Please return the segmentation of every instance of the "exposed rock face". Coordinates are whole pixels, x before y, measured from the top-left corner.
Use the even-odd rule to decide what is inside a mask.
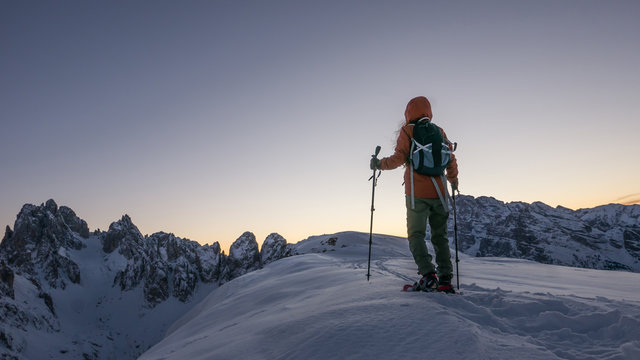
[[[112,251],[117,250],[127,260],[125,268],[118,272],[114,280],[114,284],[118,284],[123,291],[131,290],[142,284],[145,298],[150,306],[154,306],[166,300],[172,296],[183,302],[188,300],[196,289],[199,281],[208,282],[217,281],[221,259],[218,244],[204,248],[195,242],[176,237],[172,234],[160,232],[143,238],[138,229],[131,223],[130,217],[124,217],[120,221],[111,225],[110,230],[106,235],[103,249]],[[203,266],[203,257],[205,261]]]
[[[250,232],[245,232],[231,245],[229,255],[226,261],[226,266],[223,272],[222,277],[224,281],[227,281],[262,267],[260,253],[258,249],[258,245],[254,234]]]
[[[14,281],[14,273],[12,269],[7,266],[4,260],[0,260],[0,296],[7,296],[13,299],[14,297],[14,287],[13,289]]]
[[[271,233],[265,240],[262,245],[261,254],[262,264],[265,265],[272,262],[287,256],[291,256],[292,249],[287,246],[287,241],[280,235],[276,233]]]
[[[116,250],[127,260],[125,268],[118,272],[114,280],[114,284],[118,284],[123,291],[131,290],[142,284],[145,298],[150,306],[154,306],[166,300],[172,296],[182,301],[187,301],[196,289],[198,281],[209,282],[218,280],[220,258],[219,245],[209,246],[204,250],[200,250],[202,246],[195,242],[176,237],[172,234],[160,232],[144,237],[126,214],[120,221],[112,223],[104,237],[103,249],[107,254]],[[201,260],[203,256],[207,261],[204,266]],[[211,258],[217,259],[218,263],[208,260]],[[219,253],[211,253],[215,248]]]
[[[106,253],[110,253],[116,249],[119,249],[119,251],[125,258],[130,259],[138,254],[137,250],[144,246],[144,238],[136,226],[132,222],[131,218],[125,214],[120,220],[111,224],[103,240],[103,251]]]
[[[89,237],[89,230],[86,221],[81,219],[76,216],[75,212],[71,209],[65,206],[61,206],[58,211],[59,211],[64,221],[67,225],[71,231],[76,233],[85,239]]]
[[[531,204],[519,202],[505,203],[489,197],[474,197],[460,195],[456,197],[457,205],[459,250],[474,256],[491,256],[523,258],[545,263],[600,269],[619,269],[640,272],[640,205],[628,206],[613,204],[575,211],[561,207],[554,208],[539,202]],[[453,239],[453,224],[450,220],[450,239]]]
[[[54,247],[62,247],[74,249],[79,249],[83,247],[83,243],[78,237],[82,235],[72,229],[77,229],[83,232],[88,229],[82,229],[81,224],[85,221],[76,217],[74,213],[69,209],[64,207],[59,210],[56,203],[52,200],[48,200],[46,203],[39,206],[28,204],[24,205],[17,217],[13,232],[8,226],[5,237],[0,245],[6,251],[12,251],[14,252],[23,250],[30,251],[37,250],[39,245],[44,242],[49,244]],[[68,225],[67,220],[72,225]]]
[[[66,256],[68,249],[80,250],[84,245],[82,237],[89,233],[85,222],[77,217],[70,209],[64,207],[59,210],[54,200],[49,200],[44,204],[36,206],[30,204],[24,205],[17,217],[13,232],[8,226],[0,246],[0,251],[11,268],[28,274],[34,281],[39,281],[39,273],[53,288],[65,288],[67,281],[74,283],[80,283],[80,273],[77,264]]]
[[[197,243],[162,232],[155,233],[147,237],[142,236],[129,217],[125,215],[121,220],[112,224],[104,236],[103,249],[106,253],[116,251],[126,259],[126,264],[117,274],[114,280],[114,285],[118,285],[122,291],[126,291],[134,289],[141,285],[148,305],[152,307],[172,297],[184,302],[188,300],[196,290],[199,283],[223,283],[262,267],[261,257],[255,237],[252,233],[246,232],[231,245],[229,257],[222,253],[218,243],[203,246]],[[277,234],[272,234],[266,241],[273,250],[268,257],[270,262],[286,255],[286,240]]]
[[[201,278],[204,282],[211,282],[218,281],[221,277],[221,273],[223,269],[223,266],[226,260],[226,256],[221,251],[219,243],[217,242],[211,245],[205,245],[198,248],[197,247],[195,261],[196,265]]]
[[[197,283],[205,279],[201,276],[199,268],[196,262],[197,255],[197,251],[201,246],[195,242],[178,238],[173,235],[160,232],[150,236],[148,240],[155,249],[157,255],[155,255],[157,267],[160,271],[160,276],[170,275],[171,282],[166,281],[169,286],[169,292],[180,301],[184,302],[189,299],[196,289]]]

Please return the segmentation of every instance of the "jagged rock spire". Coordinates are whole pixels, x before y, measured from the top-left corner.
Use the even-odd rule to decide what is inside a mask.
[[[265,265],[281,258],[288,256],[287,251],[287,242],[285,238],[280,235],[276,233],[270,233],[262,244],[261,253],[262,264]]]
[[[229,280],[247,273],[261,268],[262,264],[257,242],[254,234],[250,232],[245,232],[231,245],[225,271],[222,273],[223,280]]]

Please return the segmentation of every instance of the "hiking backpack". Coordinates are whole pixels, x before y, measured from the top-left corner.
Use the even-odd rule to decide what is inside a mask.
[[[414,123],[413,136],[411,139],[410,158],[409,159],[412,169],[419,174],[431,176],[442,176],[451,159],[451,150],[448,145],[450,142],[442,136],[442,132],[439,127],[432,123],[429,118],[425,117],[418,120]]]

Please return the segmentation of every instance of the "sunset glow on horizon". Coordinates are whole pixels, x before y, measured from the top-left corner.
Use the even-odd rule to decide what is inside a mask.
[[[0,115],[3,136],[0,144],[0,225],[12,226],[23,203],[40,204],[51,198],[75,211],[92,229],[104,229],[127,213],[144,234],[163,231],[203,243],[219,242],[224,250],[245,231],[252,231],[260,244],[272,231],[283,235],[290,244],[318,234],[369,230],[371,191],[369,160],[376,145],[382,146],[381,157],[391,155],[408,99],[422,94],[431,100],[435,123],[443,127],[452,141],[456,141],[461,193],[474,196],[490,196],[502,201],[542,202],[577,209],[612,203],[640,204],[640,115],[640,45],[640,1],[547,1],[528,2],[360,1],[338,2],[256,1],[50,2],[3,1],[0,5]],[[383,172],[376,189],[374,232],[405,237],[406,223],[402,169]]]

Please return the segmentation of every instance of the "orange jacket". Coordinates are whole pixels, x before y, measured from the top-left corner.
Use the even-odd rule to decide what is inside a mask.
[[[405,193],[411,196],[411,182],[410,177],[412,169],[408,164],[411,142],[414,126],[409,123],[426,116],[432,119],[432,113],[430,104],[427,98],[421,96],[410,100],[405,111],[405,117],[406,123],[400,130],[394,154],[388,157],[381,159],[380,168],[383,170],[389,170],[394,169],[402,165],[406,167],[404,176],[405,188]],[[421,198],[438,198],[438,194],[430,177],[414,172],[414,196]],[[452,153],[450,163],[446,169],[446,177],[451,182],[457,182],[458,172],[456,156]],[[443,194],[444,190],[441,177],[435,177],[436,180]],[[444,138],[447,138],[445,132],[441,129]]]

